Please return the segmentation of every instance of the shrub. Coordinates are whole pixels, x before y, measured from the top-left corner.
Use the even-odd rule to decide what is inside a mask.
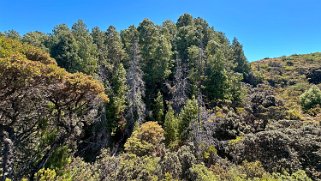
[[[275,179],[280,180],[297,181],[312,181],[312,179],[308,177],[304,170],[299,170],[291,174],[285,173],[282,174],[278,173],[273,173],[274,180]]]
[[[218,179],[214,173],[202,164],[195,164],[190,168],[191,180],[200,181],[214,181],[218,180]]]
[[[39,181],[52,181],[56,180],[56,171],[48,168],[47,169],[44,168],[40,169],[36,174],[35,173],[34,180]]]
[[[143,123],[138,129],[134,131],[132,135],[127,141],[124,146],[125,146],[125,150],[130,153],[137,154],[135,155],[142,156],[148,154],[155,154],[160,147],[161,142],[165,139],[164,136],[164,131],[160,125],[156,122],[154,122],[150,121],[150,122]]]
[[[303,93],[300,97],[300,101],[301,105],[304,110],[308,110],[317,106],[317,105],[321,105],[321,92],[319,88],[315,85],[313,85],[310,89]]]

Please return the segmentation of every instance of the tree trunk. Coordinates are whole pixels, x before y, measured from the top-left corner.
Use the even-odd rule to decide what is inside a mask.
[[[11,139],[10,138],[10,133],[9,133],[2,128],[0,133],[2,144],[3,142],[2,159],[2,166],[3,174],[1,180],[4,181],[8,178],[13,179],[13,160],[12,162],[13,156],[13,143]]]

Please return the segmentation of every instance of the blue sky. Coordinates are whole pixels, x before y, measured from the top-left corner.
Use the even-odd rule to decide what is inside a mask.
[[[223,32],[231,39],[236,36],[244,46],[245,54],[250,61],[261,59],[267,57],[273,57],[292,54],[296,53],[300,54],[321,51],[321,0],[211,0],[117,0],[113,1],[103,0],[0,0],[0,31],[4,31],[14,29],[22,34],[27,32],[36,30],[49,33],[55,25],[65,23],[71,26],[76,21],[80,19],[84,20],[88,27],[98,26],[105,30],[109,25],[113,25],[120,30],[126,28],[130,25],[138,25],[144,18],[148,18],[158,24],[168,19],[176,21],[181,14],[185,13],[189,13],[196,17],[201,17],[207,20],[215,29]]]

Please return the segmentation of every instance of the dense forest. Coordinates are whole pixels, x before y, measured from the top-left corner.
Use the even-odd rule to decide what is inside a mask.
[[[112,25],[105,30],[95,27],[90,31],[83,21],[79,20],[70,27],[64,24],[58,25],[48,34],[37,31],[27,33],[22,36],[14,30],[0,33],[0,137],[1,165],[0,172],[1,180],[35,180],[39,181],[62,180],[195,180],[204,181],[227,180],[264,180],[268,181],[299,180],[321,180],[321,90],[321,53],[270,58],[250,63],[246,60],[241,43],[236,38],[229,40],[223,33],[216,30],[203,19],[184,14],[176,22],[164,21],[160,26],[145,18],[137,27],[132,26],[118,32]]]

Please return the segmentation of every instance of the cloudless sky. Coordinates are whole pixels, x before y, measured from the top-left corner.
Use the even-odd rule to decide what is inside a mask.
[[[196,17],[202,17],[212,26],[217,30],[225,33],[230,40],[236,36],[243,45],[246,56],[251,61],[261,59],[267,57],[274,57],[293,54],[295,53],[300,54],[321,51],[321,0],[212,0],[102,0],[0,0],[0,32],[13,29],[22,34],[34,30],[50,33],[54,26],[58,24],[64,23],[70,26],[79,19],[83,19],[89,28],[98,26],[105,31],[109,25],[113,25],[119,30],[124,29],[133,24],[138,25],[144,18],[148,18],[157,24],[161,24],[165,20],[169,19],[175,22],[182,13],[189,13]]]

